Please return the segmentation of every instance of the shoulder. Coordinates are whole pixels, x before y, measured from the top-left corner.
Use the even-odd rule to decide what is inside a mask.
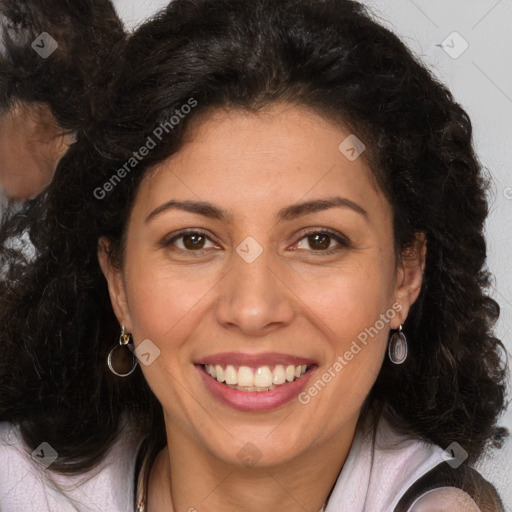
[[[408,512],[482,512],[482,511],[470,495],[460,489],[451,487],[443,487],[428,491],[413,504]]]
[[[45,489],[42,480],[42,471],[31,458],[31,453],[22,441],[18,427],[6,422],[0,422],[0,465],[0,509],[6,511],[25,510],[29,511],[39,509],[43,511],[49,510]],[[31,503],[27,503],[27,496],[30,496]]]
[[[18,426],[5,422],[0,422],[0,511],[11,512],[22,510],[26,512],[48,512],[56,510],[63,512],[97,510],[108,510],[113,512],[133,510],[133,478],[136,454],[142,439],[135,436],[133,432],[124,430],[101,462],[92,470],[76,475],[62,475],[51,470],[51,464],[59,454],[48,444],[43,443],[33,451],[24,443]]]
[[[397,506],[394,512],[418,512],[437,511],[442,512],[446,511],[455,512],[461,511],[466,512],[503,512],[504,508],[500,498],[494,486],[490,483],[476,470],[465,463],[452,468],[447,461],[443,461],[414,482],[405,492]]]
[[[503,506],[495,487],[464,460],[458,460],[452,451],[451,457],[440,447],[430,442],[412,439],[394,432],[390,425],[383,421],[379,438],[375,448],[374,455],[376,464],[375,469],[379,472],[396,471],[393,490],[390,494],[389,510],[396,512],[441,512],[445,511],[456,512],[460,510],[466,512],[504,512]]]
[[[330,510],[348,510],[366,512],[382,511],[389,512],[457,512],[460,507],[466,512],[503,512],[503,506],[494,487],[488,482],[474,469],[464,463],[457,467],[452,467],[446,458],[446,453],[442,448],[432,443],[400,434],[394,431],[387,422],[381,421],[375,435],[370,436],[362,429],[357,431],[350,451],[333,489],[329,502]]]
[[[348,455],[329,500],[332,510],[375,511],[393,511],[403,495],[412,484],[442,461],[443,450],[435,445],[416,439],[412,439],[396,433],[382,418],[375,433],[363,425],[358,428]]]

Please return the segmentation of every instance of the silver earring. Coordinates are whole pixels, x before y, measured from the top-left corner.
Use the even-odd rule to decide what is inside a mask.
[[[397,330],[390,338],[388,348],[388,356],[392,363],[397,364],[402,364],[406,360],[408,351],[407,340],[402,330],[402,323]]]
[[[120,377],[127,377],[133,372],[138,364],[138,360],[133,352],[133,348],[129,346],[131,336],[129,334],[125,334],[124,324],[121,328],[121,333],[119,339],[119,343],[112,348],[107,357],[107,365],[112,373]],[[129,353],[131,360],[131,366],[128,372],[117,371],[113,366],[112,361],[115,352],[122,347],[122,352],[118,352],[116,359],[121,362],[121,366],[126,367],[126,357]]]

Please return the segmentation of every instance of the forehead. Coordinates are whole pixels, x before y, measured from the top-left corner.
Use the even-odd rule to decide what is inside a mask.
[[[243,216],[262,209],[280,210],[283,205],[314,198],[341,195],[375,210],[386,208],[386,202],[376,185],[373,174],[363,158],[348,159],[344,149],[351,136],[350,132],[308,109],[284,104],[273,106],[257,113],[238,110],[216,110],[194,120],[179,151],[151,170],[141,184],[136,203],[147,210],[172,199],[200,200],[222,205],[231,212]]]

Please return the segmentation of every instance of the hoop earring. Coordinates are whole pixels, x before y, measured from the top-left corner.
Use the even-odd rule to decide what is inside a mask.
[[[407,357],[408,351],[407,339],[402,331],[402,323],[397,330],[390,338],[388,348],[388,356],[392,363],[397,364],[395,365],[401,364],[405,361]]]
[[[133,352],[133,348],[129,346],[131,336],[129,334],[125,334],[125,329],[124,324],[121,328],[121,333],[119,339],[119,343],[114,346],[109,353],[107,357],[107,364],[111,372],[116,375],[120,377],[126,377],[130,375],[134,371],[138,364],[138,361],[136,357]],[[127,373],[123,373],[114,369],[112,362],[113,355],[119,348],[123,348],[123,353],[120,358],[125,358],[127,352],[129,352],[131,359],[131,367]]]

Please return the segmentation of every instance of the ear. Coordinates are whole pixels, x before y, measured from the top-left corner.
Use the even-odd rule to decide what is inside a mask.
[[[126,325],[127,332],[131,332],[131,322],[127,304],[126,295],[123,277],[121,269],[114,265],[110,251],[110,243],[105,237],[101,237],[98,243],[98,260],[103,273],[107,281],[110,298],[114,312],[120,325]]]
[[[402,322],[404,323],[408,315],[410,308],[419,296],[423,279],[426,257],[427,243],[425,233],[421,232],[416,234],[413,242],[403,250],[399,257],[399,264],[397,272],[396,286],[394,297],[395,301],[401,304],[402,308],[399,315],[391,322],[391,327],[396,330]]]

